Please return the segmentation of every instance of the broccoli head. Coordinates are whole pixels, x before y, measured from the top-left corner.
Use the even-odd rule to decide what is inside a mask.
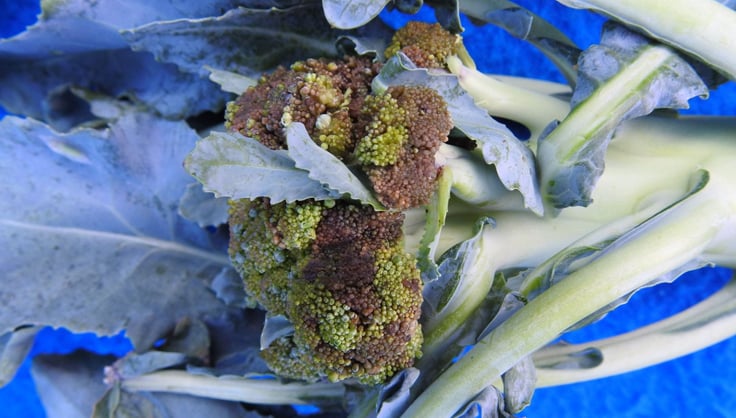
[[[420,354],[422,337],[419,321],[422,299],[422,284],[415,258],[405,251],[402,232],[403,214],[398,212],[376,211],[372,208],[347,201],[308,201],[272,204],[266,199],[232,201],[230,211],[230,258],[243,278],[249,298],[274,315],[283,315],[294,324],[294,333],[276,340],[262,354],[274,372],[287,377],[314,380],[324,377],[334,380],[355,378],[365,383],[380,383],[400,370],[410,366]]]
[[[370,181],[378,200],[388,207],[401,210],[426,204],[434,191],[441,168],[435,163],[435,155],[441,144],[446,141],[453,124],[444,99],[433,89],[420,86],[391,86],[384,93],[370,96],[365,101],[362,117],[366,118],[364,134],[359,140],[355,148],[355,153]]]
[[[466,55],[461,37],[446,30],[438,23],[431,24],[422,22],[412,21],[395,32],[391,42],[384,52],[386,58],[390,58],[399,52],[404,53],[416,66],[424,68],[446,68],[446,58],[453,55]]]
[[[262,76],[256,85],[251,87],[229,105],[226,114],[226,126],[230,129],[257,140],[272,149],[282,149],[287,146],[282,127],[290,122],[300,122],[304,124],[311,137],[324,148],[341,158],[352,152],[355,140],[352,133],[352,120],[358,117],[364,99],[370,92],[370,83],[380,69],[380,64],[363,57],[347,57],[341,60],[313,59],[296,62],[288,69],[280,67],[270,74]]]

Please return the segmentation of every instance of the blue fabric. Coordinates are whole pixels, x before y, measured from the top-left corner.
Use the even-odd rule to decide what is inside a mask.
[[[537,390],[531,406],[522,414],[531,417],[682,417],[691,416],[714,417],[736,417],[736,366],[736,339],[731,339],[700,352],[667,363],[624,375],[591,382]],[[662,285],[641,291],[626,305],[611,313],[600,322],[565,336],[570,342],[582,342],[618,334],[670,315],[695,303],[714,291],[730,277],[730,271],[723,269],[705,269],[687,274],[670,285]],[[563,82],[562,78],[544,56],[529,46],[512,38],[502,31],[490,26],[476,27],[466,19],[466,44],[481,70],[487,72],[540,78]],[[66,353],[78,348],[121,355],[131,348],[124,336],[99,339],[91,335],[75,335],[63,330],[45,329],[39,334],[31,356],[44,353]],[[552,1],[525,3],[536,12],[550,20],[582,47],[596,42],[603,19],[583,11],[569,10]],[[14,381],[0,390],[0,415],[9,418],[45,418],[29,372],[30,360],[25,362]],[[0,37],[7,37],[19,32],[35,20],[38,9],[37,1],[0,0]],[[692,113],[735,114],[734,84],[730,83],[712,94],[708,101],[694,101]],[[406,19],[393,14],[383,14],[396,24]],[[423,11],[419,16],[424,20],[433,20],[431,12]]]

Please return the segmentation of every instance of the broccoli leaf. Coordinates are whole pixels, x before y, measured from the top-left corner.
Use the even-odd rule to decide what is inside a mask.
[[[491,385],[487,387],[468,402],[463,408],[455,414],[455,418],[472,418],[476,417],[491,418],[511,418],[512,416],[505,409],[504,397],[500,390]]]
[[[407,368],[396,374],[389,382],[382,386],[378,395],[378,405],[376,418],[387,418],[399,416],[408,406],[411,400],[411,388],[420,376],[420,370],[413,368]]]
[[[141,417],[162,418],[183,418],[203,416],[212,416],[226,418],[265,418],[266,416],[254,411],[246,411],[239,403],[199,397],[161,392],[137,392],[121,389],[119,385],[115,385],[94,405],[93,418]]]
[[[513,367],[503,374],[502,378],[504,390],[505,410],[511,414],[516,414],[521,411],[530,404],[535,388],[537,378],[535,366],[531,356],[526,356]]]
[[[206,231],[177,215],[177,202],[192,178],[174,161],[181,161],[199,137],[185,123],[165,121],[145,114],[130,114],[103,130],[81,129],[68,134],[58,134],[36,120],[7,117],[0,122],[0,136],[4,150],[0,157],[0,177],[8,179],[5,197],[0,202],[0,265],[4,266],[0,318],[0,332],[6,332],[27,324],[63,327],[75,332],[94,332],[101,335],[114,335],[124,328],[138,349],[146,348],[168,332],[181,317],[195,318],[217,313],[226,308],[209,287],[210,282],[222,269],[230,266],[223,236]]]
[[[536,47],[556,65],[570,85],[574,87],[576,83],[576,65],[580,50],[575,43],[554,26],[541,17],[514,3],[506,0],[464,0],[460,5],[461,12],[478,21],[491,23],[505,30],[514,37],[527,41]]]
[[[0,337],[0,388],[4,386],[13,379],[17,371],[30,351],[35,340],[35,336],[40,328],[38,327],[24,327],[14,331],[8,332]]]
[[[103,382],[103,369],[116,359],[112,356],[102,356],[83,351],[77,351],[67,355],[41,355],[34,357],[31,369],[31,373],[41,401],[47,414],[48,418],[81,418],[90,416],[95,403],[106,392],[106,386]]]
[[[198,141],[195,148],[185,160],[185,166],[203,185],[205,191],[212,192],[218,197],[225,196],[233,199],[267,197],[273,202],[303,200],[312,198],[319,200],[338,198],[340,194],[326,188],[319,182],[309,178],[309,172],[296,167],[293,159],[283,150],[272,150],[255,140],[236,133],[212,132],[210,135]]]
[[[245,92],[248,88],[257,84],[257,80],[253,78],[229,71],[221,70],[207,66],[202,67],[208,71],[209,71],[209,79],[218,84],[223,91],[239,95]]]
[[[160,0],[153,2],[146,0],[106,1],[66,0],[59,2],[42,2],[42,19],[55,19],[65,17],[76,17],[94,22],[117,29],[123,29],[141,25],[155,21],[189,18],[203,18],[221,14],[223,10],[227,10],[243,6],[245,2],[248,7],[269,7],[276,6],[275,1],[267,0],[212,0],[205,2],[186,2],[174,0]]]
[[[322,4],[324,15],[331,26],[343,29],[353,29],[365,25],[376,17],[391,0],[322,0]]]
[[[297,60],[309,57],[336,56],[335,40],[340,32],[330,27],[322,14],[318,4],[307,3],[285,9],[266,8],[262,9],[244,8],[233,9],[221,16],[198,19],[182,19],[152,23],[132,29],[122,31],[122,35],[130,44],[133,50],[144,50],[153,53],[157,60],[176,64],[182,71],[203,75],[208,74],[201,64],[206,63],[212,67],[245,75],[253,76],[282,64],[287,65]]]
[[[540,168],[542,194],[547,203],[558,209],[571,206],[587,206],[591,201],[591,195],[597,181],[604,169],[604,158],[607,147],[616,129],[622,121],[647,114],[658,108],[686,108],[688,99],[698,95],[708,95],[707,87],[688,63],[667,47],[648,43],[646,38],[619,25],[607,25],[600,46],[592,46],[583,53],[580,59],[580,75],[572,101],[573,109],[559,125],[552,125],[539,141],[537,156]]]
[[[169,118],[184,118],[209,110],[216,110],[224,105],[226,95],[211,82],[195,75],[180,72],[174,65],[157,62],[151,54],[132,52],[114,27],[71,14],[47,13],[40,21],[25,32],[13,38],[0,41],[0,104],[9,111],[46,121],[59,130],[67,130],[83,122],[93,119],[87,104],[69,91],[73,88],[82,88],[112,97],[125,97],[146,106],[155,112]]]
[[[310,178],[319,182],[329,189],[341,194],[347,194],[354,199],[370,205],[377,209],[383,209],[382,205],[376,199],[370,189],[341,161],[336,157],[322,148],[313,141],[302,123],[296,122],[290,124],[286,129],[286,135],[289,155],[295,162],[297,168],[308,171]]]
[[[418,85],[433,88],[445,99],[455,127],[477,143],[481,150],[486,163],[494,165],[501,181],[508,190],[519,190],[523,197],[525,206],[534,212],[541,215],[544,209],[536,177],[535,159],[531,151],[526,145],[517,139],[507,127],[491,118],[486,111],[478,107],[472,98],[459,84],[456,76],[442,72],[436,72],[416,67],[404,54],[401,53],[387,61],[380,73],[373,81],[373,91],[381,91],[392,85]]]
[[[187,187],[179,203],[178,212],[181,216],[196,223],[202,227],[211,226],[218,226],[226,223],[228,218],[228,198],[215,197],[213,193],[205,192],[200,183],[191,183]]]

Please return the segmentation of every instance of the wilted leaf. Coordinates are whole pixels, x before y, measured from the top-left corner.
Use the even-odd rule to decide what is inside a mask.
[[[219,197],[224,196],[233,199],[267,197],[273,202],[302,200],[312,198],[319,200],[338,198],[339,194],[324,187],[319,182],[309,178],[309,173],[296,167],[293,159],[289,157],[286,151],[272,150],[255,140],[236,133],[213,132],[208,136],[198,141],[194,150],[186,159],[185,165],[189,172],[203,184],[205,191],[212,192]]]
[[[194,318],[222,311],[225,307],[208,286],[210,282],[229,262],[222,239],[177,216],[177,206],[180,196],[191,179],[176,161],[181,161],[199,137],[182,122],[163,121],[146,115],[127,115],[105,130],[82,129],[69,134],[58,134],[39,122],[9,117],[0,121],[0,136],[4,150],[0,157],[0,177],[11,179],[0,202],[0,239],[4,250],[0,256],[0,265],[4,266],[0,296],[0,332],[6,332],[26,323],[67,328],[72,331],[114,335],[124,328],[138,349],[147,347],[172,329],[179,319],[186,316]]]

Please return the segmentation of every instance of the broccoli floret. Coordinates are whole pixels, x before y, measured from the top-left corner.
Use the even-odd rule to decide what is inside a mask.
[[[266,199],[232,201],[230,215],[230,254],[232,261],[243,278],[248,296],[272,314],[285,315],[294,325],[294,334],[282,337],[270,345],[262,354],[274,372],[287,377],[314,380],[325,377],[331,380],[354,378],[369,384],[381,383],[401,369],[411,366],[421,352],[422,335],[419,321],[422,299],[422,284],[415,258],[404,250],[403,231],[403,213],[376,210],[371,207],[345,201],[314,202],[310,201],[272,204]]]
[[[426,204],[434,191],[441,169],[435,164],[435,155],[441,144],[446,141],[453,124],[444,99],[434,89],[418,86],[394,86],[388,88],[384,93],[366,98],[363,115],[368,121],[365,125],[365,133],[356,146],[356,155],[369,179],[379,201],[388,207],[398,209],[405,209]]]
[[[461,37],[447,31],[438,23],[431,24],[422,22],[412,21],[397,31],[394,35],[391,42],[384,52],[386,58],[390,58],[400,51],[409,57],[413,63],[422,68],[446,68],[446,58],[453,55],[466,55]]]
[[[289,69],[281,67],[270,74],[262,76],[256,86],[251,87],[233,102],[229,104],[226,114],[226,127],[257,140],[272,149],[286,149],[286,141],[283,131],[283,125],[293,122],[303,123],[311,137],[324,148],[339,157],[344,157],[351,153],[356,139],[353,134],[352,121],[357,119],[365,97],[370,93],[370,83],[380,69],[380,64],[363,57],[348,57],[342,60],[310,59],[294,63]]]
[[[331,205],[331,202],[307,202],[271,205],[268,199],[246,200],[230,200],[229,223],[230,233],[229,252],[233,265],[243,278],[250,307],[259,305],[273,314],[277,315],[286,313],[286,295],[290,276],[294,275],[297,263],[309,249],[310,244],[314,240],[323,209]]]

